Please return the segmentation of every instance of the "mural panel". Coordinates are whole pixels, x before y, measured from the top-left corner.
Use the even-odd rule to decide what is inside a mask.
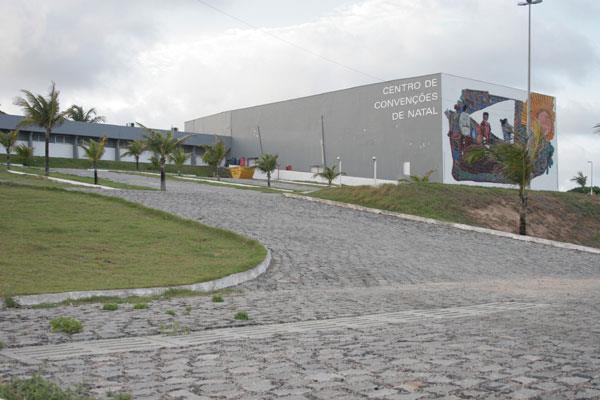
[[[476,89],[464,88],[452,107],[444,111],[448,122],[447,140],[449,140],[452,163],[451,174],[456,181],[466,181],[500,183],[507,183],[501,172],[501,167],[495,160],[485,158],[471,164],[466,162],[465,155],[472,149],[478,147],[488,147],[501,142],[510,143],[520,142],[529,144],[539,140],[542,146],[535,163],[534,178],[549,173],[554,163],[555,147],[553,143],[555,136],[555,98],[535,93],[531,95],[532,109],[532,129],[531,138],[527,134],[527,102],[497,95],[491,91]]]

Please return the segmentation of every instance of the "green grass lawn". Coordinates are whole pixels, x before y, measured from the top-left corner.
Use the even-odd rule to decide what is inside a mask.
[[[431,183],[423,184],[407,183],[396,185],[383,185],[379,187],[362,186],[358,187],[338,187],[312,192],[310,196],[441,220],[480,226],[512,232],[516,232],[518,218],[517,211],[519,204],[517,190]],[[550,239],[571,242],[589,246],[600,247],[600,198],[577,193],[529,191],[529,230],[532,235]]]
[[[87,169],[91,167],[91,162],[87,159],[82,158],[80,159],[50,157],[49,162],[51,168],[64,168]],[[134,171],[136,170],[135,162],[101,160],[98,163],[98,169],[108,169]],[[212,176],[213,172],[211,168],[206,166],[198,166],[184,165],[180,172],[186,174],[191,174],[199,176]],[[157,172],[150,163],[139,162],[140,171]],[[36,156],[30,166],[44,168],[44,157]],[[166,164],[166,172],[177,173],[175,165]],[[229,170],[225,168],[221,168],[220,172],[222,176],[229,176]],[[6,162],[6,153],[0,153],[0,163]],[[11,163],[20,163],[19,159],[13,154],[11,157]]]
[[[166,286],[195,283],[214,279],[251,268],[265,258],[266,251],[259,243],[227,231],[209,227],[162,212],[150,209],[121,200],[93,194],[61,190],[52,185],[26,186],[8,182],[5,172],[0,174],[0,296],[82,290]],[[26,179],[28,183],[36,179]]]
[[[154,188],[136,185],[131,185],[99,177],[98,182],[99,185],[106,186],[118,189],[135,190],[158,190]],[[50,177],[71,180],[85,183],[94,184],[93,176],[87,177],[71,174],[55,172],[50,172]],[[36,167],[18,167],[12,166],[11,170],[28,173],[31,174],[44,175],[44,170]],[[90,171],[90,175],[94,173]],[[99,172],[99,176],[103,173]]]

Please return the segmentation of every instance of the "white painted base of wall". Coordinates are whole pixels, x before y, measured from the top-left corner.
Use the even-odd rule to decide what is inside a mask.
[[[308,182],[312,182],[316,184],[328,184],[326,179],[319,177],[315,177],[313,173],[299,171],[279,170],[281,169],[274,171],[271,175],[272,180],[281,180],[301,182],[305,183]],[[372,186],[386,184],[396,184],[399,182],[395,180],[376,179],[376,181],[372,178],[356,177],[344,175],[334,180],[333,184],[338,185],[340,184],[340,178],[343,185],[354,186]],[[257,169],[255,169],[254,178],[257,179],[266,180],[267,178],[266,174]]]

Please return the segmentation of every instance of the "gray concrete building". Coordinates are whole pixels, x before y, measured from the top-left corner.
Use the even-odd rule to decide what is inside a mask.
[[[185,130],[189,132],[208,132],[231,138],[232,144],[230,156],[237,159],[258,157],[262,152],[278,154],[281,168],[288,166],[297,171],[310,171],[312,167],[325,164],[334,165],[338,156],[342,158],[344,172],[352,176],[373,177],[373,156],[377,161],[378,177],[385,179],[396,179],[432,172],[431,178],[433,182],[493,185],[506,183],[493,160],[483,160],[473,165],[466,163],[463,155],[474,146],[488,146],[501,142],[527,141],[523,116],[527,103],[527,93],[522,90],[441,73],[434,74],[367,85],[299,98],[233,110],[198,118],[185,122]],[[537,94],[532,99],[534,126],[542,126],[535,132],[543,136],[544,146],[540,153],[532,186],[537,189],[558,190],[558,178],[556,156],[555,101],[553,97]]]

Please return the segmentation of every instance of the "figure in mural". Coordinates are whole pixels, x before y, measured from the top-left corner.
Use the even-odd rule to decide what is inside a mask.
[[[504,119],[500,119],[503,135],[503,140],[508,143],[514,143],[514,135],[513,126],[509,123],[507,118],[502,118]]]
[[[484,111],[483,115],[483,119],[481,123],[480,124],[480,131],[482,138],[481,144],[482,143],[489,146],[491,137],[491,126],[489,122],[488,123],[489,117],[489,113]]]
[[[489,146],[499,142],[516,143],[541,143],[542,148],[535,163],[534,177],[547,173],[553,164],[554,147],[551,142],[555,135],[555,118],[554,97],[537,94],[532,94],[531,100],[532,114],[532,123],[531,138],[527,131],[527,103],[521,101],[493,95],[488,92],[468,89],[464,89],[453,110],[448,109],[445,114],[449,122],[449,130],[448,134],[453,161],[452,175],[458,181],[468,181],[502,183],[506,183],[501,171],[501,166],[494,160],[485,158],[471,164],[464,161],[464,155],[475,146]],[[514,100],[514,110],[504,115],[496,111],[493,117],[499,117],[500,125],[502,132],[502,138],[496,136],[492,131],[492,127],[489,121],[490,112],[484,110],[482,122],[478,124],[470,115],[476,112],[481,111],[496,104]],[[509,119],[514,121],[514,126],[509,123]]]
[[[465,104],[463,104],[461,114],[460,112],[459,120],[459,124],[462,135],[465,136],[474,137],[472,136],[471,123],[471,119],[469,113],[467,112],[468,106]]]

